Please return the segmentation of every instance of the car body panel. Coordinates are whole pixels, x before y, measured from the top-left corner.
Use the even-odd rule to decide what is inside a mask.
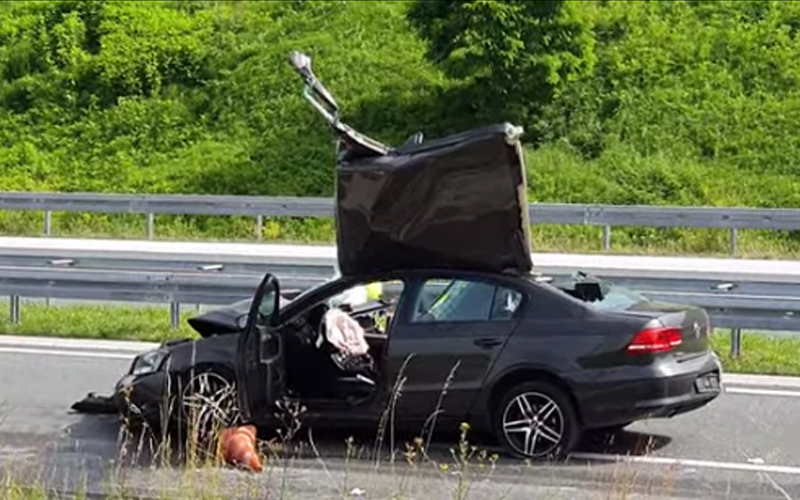
[[[427,282],[439,280],[461,280],[479,284],[481,288],[504,287],[523,293],[517,284],[503,277],[489,277],[484,274],[468,275],[462,272],[434,271],[420,274],[410,284],[406,307],[396,319],[389,339],[387,355],[387,370],[389,378],[394,380],[401,376],[406,379],[402,389],[403,395],[396,404],[397,412],[404,420],[423,421],[437,411],[447,415],[467,415],[484,382],[519,322],[526,304],[524,300],[513,317],[501,320],[459,321],[413,322],[415,311],[410,301],[419,298]],[[446,388],[446,397],[442,396]]]
[[[508,382],[530,376],[555,381],[566,389],[575,402],[582,424],[588,429],[612,426],[646,418],[667,417],[703,406],[719,395],[719,390],[701,394],[694,385],[700,375],[721,372],[719,361],[708,347],[687,360],[680,351],[650,356],[625,355],[624,348],[639,329],[658,318],[671,318],[680,325],[682,314],[696,315],[697,308],[639,301],[606,311],[586,304],[549,285],[516,276],[446,270],[410,270],[374,274],[363,279],[345,276],[305,292],[279,310],[277,322],[287,326],[309,308],[363,281],[401,280],[404,285],[389,334],[375,354],[384,365],[375,399],[368,404],[354,408],[332,402],[309,401],[302,421],[317,427],[373,427],[386,409],[399,376],[405,377],[394,412],[396,426],[416,428],[433,414],[454,363],[460,362],[442,400],[437,422],[468,421],[478,430],[491,430],[494,407]],[[460,325],[439,324],[429,325],[410,323],[425,280],[457,277],[464,280],[481,280],[518,291],[524,299],[509,323]],[[171,345],[168,368],[173,374],[215,364],[226,371],[235,364],[237,346],[242,334],[230,333]],[[130,382],[137,387],[135,400],[141,407],[145,398],[155,400],[159,376],[147,375]],[[252,418],[261,425],[274,424],[272,404],[263,399]],[[310,362],[291,358],[286,366],[289,376],[301,363],[306,371]],[[475,339],[494,338],[501,341],[487,350],[475,344]],[[417,361],[400,370],[406,358],[413,354]],[[283,335],[293,334],[285,328]]]
[[[236,365],[235,361],[239,332],[225,332],[224,334],[208,336],[199,341],[187,341],[169,346],[170,354],[167,363],[169,370],[176,373],[189,373],[199,367],[212,366],[225,370],[229,373],[235,372]]]
[[[241,332],[242,328],[250,309],[252,297],[220,308],[216,308],[207,312],[193,317],[188,320],[189,325],[202,337],[208,337],[214,335],[222,335]],[[291,301],[288,297],[281,296],[280,304],[281,308]]]

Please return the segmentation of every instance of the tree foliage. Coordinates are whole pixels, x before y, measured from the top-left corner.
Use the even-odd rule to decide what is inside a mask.
[[[429,42],[428,57],[450,74],[469,75],[481,95],[497,96],[505,88],[503,113],[521,117],[543,142],[566,140],[586,158],[596,158],[605,150],[618,144],[626,144],[642,155],[677,154],[704,160],[717,160],[751,172],[796,174],[800,143],[794,122],[800,114],[800,70],[795,62],[800,56],[800,3],[761,0],[659,1],[631,2],[617,0],[598,2],[552,1],[503,2],[434,0],[418,2],[411,14],[421,35]]]
[[[419,129],[431,137],[488,121],[510,120],[528,129],[531,198],[544,201],[800,206],[797,176],[800,140],[795,123],[800,115],[800,2],[744,0],[630,2],[429,0],[409,2],[305,1],[137,1],[53,0],[0,3],[0,190],[26,190],[313,195],[331,194],[333,150],[329,131],[300,95],[300,85],[285,59],[291,50],[307,51],[353,125],[388,142],[398,142]]]
[[[516,121],[535,122],[535,115],[569,84],[591,73],[595,60],[591,13],[594,9],[592,3],[545,0],[537,1],[513,0],[501,2],[486,0],[416,1],[408,15],[422,37],[429,41],[428,57],[442,68],[451,77],[474,86],[470,94],[477,109],[494,113]]]
[[[193,1],[84,1],[16,2],[0,11],[0,164],[0,189],[40,189],[73,191],[192,192],[204,193],[319,195],[331,193],[333,148],[326,126],[302,98],[300,81],[286,62],[290,50],[304,50],[313,56],[316,67],[344,105],[350,119],[358,126],[394,140],[410,133],[414,119],[402,114],[442,81],[440,74],[423,60],[424,44],[410,33],[405,17],[406,4],[333,1],[217,2]],[[379,113],[369,103],[391,98],[396,110]]]

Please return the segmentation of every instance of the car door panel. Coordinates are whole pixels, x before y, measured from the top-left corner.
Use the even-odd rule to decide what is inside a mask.
[[[395,331],[397,339],[392,339],[390,345],[389,370],[406,378],[397,406],[398,415],[414,418],[426,418],[436,410],[439,399],[443,397],[441,408],[446,415],[456,418],[466,415],[486,376],[513,329],[513,324],[485,322],[481,323],[437,325],[436,329],[423,325],[404,325]],[[408,357],[404,372],[399,372]],[[447,393],[441,395],[447,383]],[[492,346],[480,345],[489,342]]]
[[[285,395],[286,385],[286,374],[284,354],[284,340],[277,324],[277,313],[279,304],[280,290],[278,281],[274,276],[267,274],[257,289],[248,316],[246,327],[238,339],[236,363],[237,391],[239,406],[243,419],[248,422],[258,423],[268,420],[276,403]]]
[[[397,417],[416,420],[425,419],[438,409],[448,418],[462,418],[467,415],[491,368],[518,323],[515,318],[492,318],[490,308],[485,309],[486,320],[476,320],[476,315],[469,321],[447,321],[423,320],[419,323],[422,313],[416,305],[394,328],[389,341],[388,370],[393,380],[399,376],[404,378],[401,395],[396,404]],[[419,283],[414,296],[426,301],[426,306],[432,303],[423,286]],[[472,300],[471,307],[480,306]],[[494,294],[486,296],[494,300]]]

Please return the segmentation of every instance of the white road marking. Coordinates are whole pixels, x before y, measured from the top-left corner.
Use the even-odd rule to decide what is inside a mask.
[[[779,390],[757,389],[733,387],[727,387],[724,389],[724,393],[763,396],[792,397],[800,397],[800,391]]]
[[[766,387],[771,388],[793,389],[800,390],[800,377],[764,375],[729,373],[722,373],[722,380],[723,384],[730,384],[740,386]]]
[[[763,473],[772,473],[796,475],[800,475],[800,467],[792,466],[773,465],[729,462],[722,462],[703,460],[671,458],[665,457],[641,456],[630,456],[588,453],[572,453],[571,457],[581,460],[590,460],[612,462],[622,462],[655,465],[676,466],[724,470],[730,470]]]
[[[35,337],[8,335],[0,335],[0,345],[6,346],[36,348],[43,349],[82,349],[90,351],[106,350],[120,352],[124,351],[141,352],[157,347],[157,343],[114,340],[82,339],[51,337]]]
[[[47,355],[73,357],[97,358],[108,359],[119,359],[132,360],[135,354],[129,353],[96,352],[84,351],[72,351],[45,349],[16,348],[14,347],[0,347],[0,353],[38,355]]]

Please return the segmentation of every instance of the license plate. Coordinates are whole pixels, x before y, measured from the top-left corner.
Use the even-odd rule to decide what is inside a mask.
[[[695,387],[698,392],[701,393],[717,392],[720,391],[720,385],[719,376],[716,374],[708,374],[698,378],[695,382]]]

